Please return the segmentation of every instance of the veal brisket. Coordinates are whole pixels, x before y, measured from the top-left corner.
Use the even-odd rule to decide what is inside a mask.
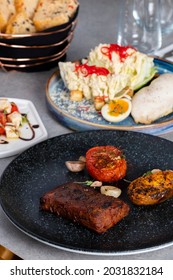
[[[128,205],[120,199],[109,196],[103,195],[98,191],[90,187],[86,187],[77,183],[66,183],[46,193],[41,197],[40,201],[41,209],[51,212],[78,223],[99,233],[103,233],[108,229],[113,226],[126,216],[128,215],[130,209]]]

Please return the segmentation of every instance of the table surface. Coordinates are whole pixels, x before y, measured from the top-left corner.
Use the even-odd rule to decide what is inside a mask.
[[[90,49],[101,43],[109,43],[115,41],[117,27],[116,20],[118,13],[118,1],[112,0],[79,0],[80,4],[80,10],[78,22],[74,38],[67,54],[67,60],[75,60],[86,56]],[[8,220],[1,207],[0,208],[0,241],[2,245],[7,247],[24,259],[29,260],[46,260],[67,259],[71,260],[84,259],[82,260],[91,259],[117,259],[121,260],[128,259],[151,259],[155,260],[164,259],[173,259],[173,246],[172,246],[154,251],[131,255],[119,256],[99,256],[75,253],[57,249],[37,241],[26,235],[17,228]],[[48,132],[48,137],[51,137],[71,132],[69,129],[64,127],[55,120],[52,115],[46,107],[45,92],[46,83],[48,79],[56,69],[52,69],[47,71],[33,73],[7,72],[0,71],[0,96],[29,99],[33,102]],[[0,175],[1,175],[10,162],[15,158],[13,157],[7,157],[9,158],[0,159]],[[163,46],[171,43],[170,38],[172,37],[168,35],[164,37]],[[173,133],[169,133],[161,136],[173,142]]]

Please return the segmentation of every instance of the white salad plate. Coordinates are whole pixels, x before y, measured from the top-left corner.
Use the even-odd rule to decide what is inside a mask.
[[[0,138],[0,142],[2,142],[2,144],[0,144],[0,158],[3,158],[19,154],[20,153],[30,147],[46,139],[47,139],[48,135],[46,130],[40,117],[34,105],[31,101],[24,99],[11,98],[5,97],[1,97],[0,99],[5,98],[7,98],[10,102],[14,102],[18,107],[20,113],[22,114],[26,114],[29,121],[29,123],[26,123],[22,125],[21,130],[21,135],[25,140],[19,138],[17,139],[8,139],[5,137],[1,135]]]

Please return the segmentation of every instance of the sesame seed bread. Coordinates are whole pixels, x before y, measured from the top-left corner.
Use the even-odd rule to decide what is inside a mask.
[[[66,2],[66,7],[67,13],[69,17],[72,17],[77,9],[77,8],[79,4],[77,0],[68,0],[64,1]]]
[[[15,14],[16,10],[15,12],[14,0],[0,0],[0,32],[4,32],[8,21],[11,16],[11,15]]]
[[[11,17],[7,25],[5,34],[20,34],[35,33],[36,31],[35,27],[32,20],[23,12],[21,12],[11,16]]]
[[[34,14],[39,0],[14,0],[14,2],[16,9],[17,12],[25,12],[28,17],[32,19]]]
[[[0,0],[0,32],[8,34],[22,34],[39,32],[39,31],[63,24],[68,23],[70,18],[73,16],[76,11],[79,4],[77,0]]]
[[[79,3],[75,0],[39,0],[35,14],[33,18],[33,21],[35,25],[37,31],[41,31],[52,27],[66,23],[69,21],[69,17],[71,17],[74,13]]]

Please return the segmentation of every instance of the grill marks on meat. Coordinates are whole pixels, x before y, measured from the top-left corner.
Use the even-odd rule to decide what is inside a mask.
[[[158,204],[172,197],[173,197],[173,171],[169,170],[165,170],[167,171],[157,171],[159,172],[153,174],[149,174],[145,176],[140,177],[131,182],[129,186],[128,187],[128,195],[130,199],[134,204],[141,205],[151,205]]]
[[[88,228],[93,230],[98,233],[102,233],[116,224],[123,218],[128,215],[130,208],[126,203],[121,200],[117,198],[112,197],[103,195],[97,191],[91,188],[81,185],[77,183],[66,183],[46,193],[41,197],[40,201],[41,209],[47,211],[51,212],[78,223]]]

